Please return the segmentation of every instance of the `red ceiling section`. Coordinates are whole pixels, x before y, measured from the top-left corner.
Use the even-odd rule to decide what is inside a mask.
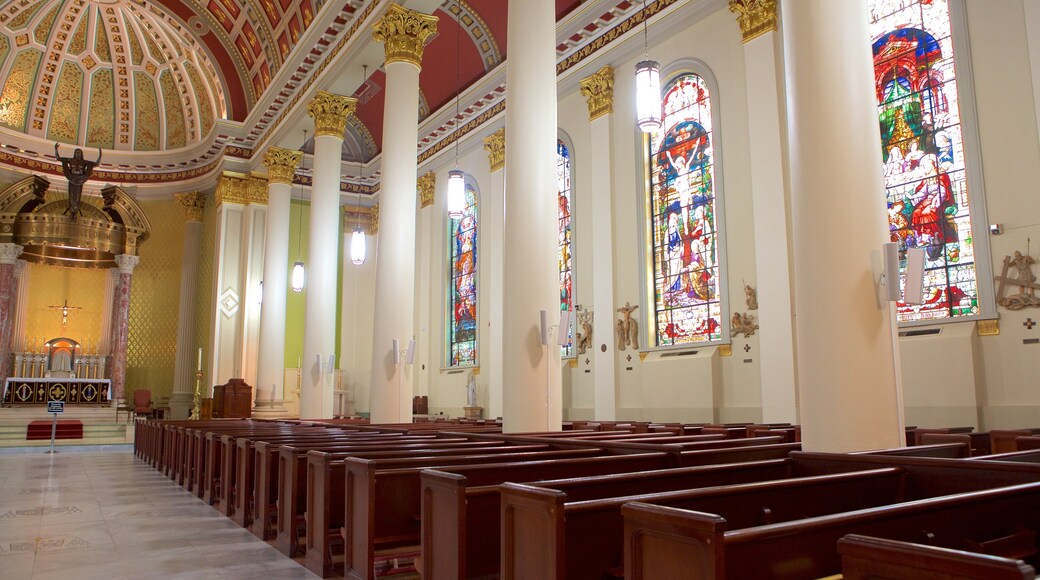
[[[508,2],[505,0],[468,0],[468,5],[481,16],[491,31],[504,58],[506,53],[507,25],[507,10]]]
[[[556,16],[558,21],[567,15],[575,9],[581,4],[581,0],[556,0]]]
[[[248,21],[243,24],[242,32],[248,42],[250,47],[253,51],[254,56],[259,56],[262,50],[260,44],[252,27]]]
[[[272,1],[273,0],[262,0],[261,5],[268,19],[268,22],[273,30],[280,22],[280,15]]]
[[[314,14],[312,8],[311,2],[308,0],[303,0],[300,5],[300,13],[303,19],[303,24],[305,29],[309,27],[314,18]]]
[[[356,112],[357,117],[368,129],[372,135],[377,149],[381,151],[385,94],[385,75],[383,71],[378,70],[369,76],[368,81],[378,92],[366,103],[358,105]]]
[[[422,69],[420,76],[420,84],[431,112],[435,111],[455,97],[457,78],[463,89],[476,80],[482,77],[485,71],[481,56],[468,35],[449,14],[439,10],[434,14],[439,17],[438,28],[439,35],[425,48]],[[461,47],[457,47],[456,39],[461,40]],[[455,67],[458,59],[460,66]],[[455,57],[458,51],[460,58]]]

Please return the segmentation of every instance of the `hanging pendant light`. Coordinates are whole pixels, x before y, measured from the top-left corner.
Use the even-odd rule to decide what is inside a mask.
[[[450,170],[448,176],[447,195],[448,217],[454,220],[460,219],[463,215],[465,210],[465,176],[464,172],[458,169]]]
[[[447,211],[449,219],[456,220],[461,218],[465,211],[465,173],[458,168],[459,154],[459,141],[462,136],[458,136],[455,141],[455,169],[449,171],[447,189]],[[456,97],[455,101],[456,111],[454,122],[458,123],[460,119],[459,106],[461,86],[460,81],[460,55],[461,39],[460,35],[461,27],[456,28]]]
[[[366,259],[366,237],[361,228],[360,221],[360,211],[357,212],[357,222],[351,238],[350,251],[351,260],[353,264],[358,266],[363,265]],[[359,152],[359,169],[358,174],[359,186],[363,178],[363,161],[361,161],[361,155]],[[363,65],[363,73],[362,86],[367,80],[367,65]],[[357,209],[360,210],[360,198]]]
[[[299,258],[302,244],[302,217],[303,209],[302,204],[299,211],[298,232],[297,259],[293,266],[291,274],[291,290],[298,293],[303,291],[305,284],[305,269],[303,261]],[[304,135],[303,144],[301,150],[305,148],[307,139],[307,131],[303,130]],[[302,185],[301,188],[301,203],[303,198],[302,191]],[[305,160],[305,150],[303,159]]]
[[[654,133],[660,131],[662,123],[661,119],[660,68],[658,63],[648,58],[648,36],[645,0],[643,1],[644,52],[646,57],[636,65],[637,117],[637,123],[641,131],[648,133]]]

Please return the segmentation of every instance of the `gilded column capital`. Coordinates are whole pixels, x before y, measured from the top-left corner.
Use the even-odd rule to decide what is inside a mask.
[[[237,175],[230,172],[224,172],[218,180],[215,195],[215,202],[218,207],[226,203],[232,203],[246,205],[250,202],[246,176],[242,175]]]
[[[729,10],[737,15],[737,19],[742,35],[742,42],[747,43],[761,35],[771,31],[776,31],[778,27],[777,0],[729,0]]]
[[[434,201],[434,197],[436,180],[436,174],[431,171],[417,178],[417,191],[419,199],[420,208],[424,208],[432,205]]]
[[[295,171],[302,159],[303,152],[271,146],[264,155],[263,161],[268,170],[268,177],[267,179],[269,184],[286,184],[291,185]]]
[[[495,172],[501,169],[505,166],[505,128],[502,128],[484,139],[484,148],[488,153],[490,172]]]
[[[404,8],[397,4],[391,4],[387,12],[373,27],[373,39],[384,43],[385,63],[406,62],[421,68],[424,47],[428,39],[437,32],[437,17]]]
[[[602,116],[613,112],[613,98],[614,70],[611,66],[607,65],[592,75],[580,81],[580,92],[586,98],[589,111],[589,120],[592,121]]]
[[[308,105],[308,115],[314,119],[315,125],[315,137],[326,135],[334,136],[342,139],[345,133],[348,117],[356,111],[357,99],[351,97],[334,94],[320,89]]]
[[[7,264],[14,265],[23,251],[23,247],[21,245],[12,243],[0,243],[0,264]]]
[[[185,220],[191,222],[202,222],[204,213],[206,199],[206,195],[200,192],[196,191],[195,192],[176,194],[175,199],[182,207],[184,211]]]
[[[378,230],[378,203],[371,207],[357,206],[345,206],[343,217],[343,228],[345,232],[351,232],[358,227],[367,235],[375,235]]]
[[[255,175],[251,175],[247,180],[247,192],[249,199],[249,203],[256,204],[267,205],[268,201],[268,180],[264,177]]]

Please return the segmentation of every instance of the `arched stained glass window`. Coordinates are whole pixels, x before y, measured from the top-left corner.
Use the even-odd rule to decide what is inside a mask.
[[[897,304],[900,322],[930,321],[973,315],[979,313],[974,244],[969,211],[968,187],[948,0],[876,0],[871,2],[871,30],[879,121],[891,238],[901,249],[922,248],[926,253],[924,305]]]
[[[465,189],[465,210],[461,218],[449,220],[450,244],[448,351],[450,367],[472,366],[477,364],[477,301],[478,229],[477,192],[471,184],[467,183]]]
[[[701,76],[689,73],[676,77],[664,88],[662,132],[650,135],[649,143],[651,234],[653,265],[654,310],[652,322],[657,347],[722,340],[719,270],[719,245],[714,177],[715,160],[709,87]]]
[[[571,157],[569,149],[562,140],[557,140],[557,180],[558,202],[558,217],[559,225],[558,229],[560,290],[560,310],[573,310],[574,302],[572,246],[572,224],[571,220],[572,208]],[[561,349],[561,356],[566,357],[574,355],[574,343],[572,330],[574,326],[573,321],[568,328],[559,331],[568,333],[568,341]]]

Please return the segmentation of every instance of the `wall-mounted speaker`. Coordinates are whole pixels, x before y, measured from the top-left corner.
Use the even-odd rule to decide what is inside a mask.
[[[883,244],[884,276],[883,280],[885,296],[888,301],[897,301],[901,299],[901,293],[899,283],[899,248],[897,243],[891,242]]]
[[[921,248],[907,249],[906,255],[907,265],[903,293],[903,302],[907,304],[923,304],[923,298],[926,251]]]
[[[558,346],[565,346],[568,342],[570,323],[570,310],[561,310],[560,315],[557,340]]]
[[[416,341],[413,339],[411,339],[408,344],[407,350],[406,361],[409,365],[413,364],[415,356],[416,345]]]
[[[540,310],[540,340],[542,345],[548,345],[548,330],[547,311],[543,309],[544,310]]]
[[[392,341],[392,359],[394,364],[396,365],[400,363],[400,356],[399,341],[395,337]]]
[[[326,372],[331,374],[334,370],[335,366],[335,354],[330,354],[328,359],[327,368]]]

